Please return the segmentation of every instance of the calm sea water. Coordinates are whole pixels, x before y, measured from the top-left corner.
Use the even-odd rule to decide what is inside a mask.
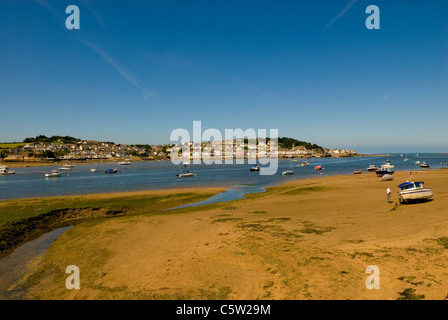
[[[110,164],[90,165],[78,165],[69,171],[62,171],[61,178],[45,178],[44,174],[63,165],[40,167],[17,168],[15,175],[0,176],[0,200],[20,198],[75,195],[172,188],[185,187],[198,187],[215,186],[233,188],[243,185],[253,186],[258,190],[269,186],[281,184],[286,181],[331,175],[346,174],[352,174],[355,169],[365,170],[371,163],[378,167],[389,158],[397,171],[422,170],[429,170],[444,167],[441,162],[448,163],[448,154],[423,154],[392,155],[388,156],[380,156],[345,158],[331,158],[309,159],[310,167],[296,167],[303,161],[280,160],[277,174],[270,176],[263,176],[256,172],[250,172],[250,164],[238,165],[192,165],[190,170],[198,174],[194,177],[188,178],[181,178],[175,177],[181,167],[174,165],[169,161],[136,162],[129,166],[122,166]],[[291,165],[295,174],[283,177],[280,173]],[[415,163],[417,160],[426,162],[431,165],[431,169],[422,169]],[[105,174],[104,171],[113,167],[117,167],[119,171],[115,174]],[[323,171],[314,170],[315,165],[322,165]],[[97,172],[93,173],[88,170],[93,167],[98,168]],[[409,161],[404,161],[406,155]]]

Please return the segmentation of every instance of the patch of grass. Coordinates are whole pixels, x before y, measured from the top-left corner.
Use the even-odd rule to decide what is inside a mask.
[[[283,221],[288,221],[292,219],[290,218],[285,217],[281,217],[279,218],[272,218],[267,220],[267,222]]]
[[[346,242],[357,244],[362,243],[365,241],[363,240],[359,240],[356,239],[352,240],[343,240]]]
[[[216,219],[211,222],[213,223],[218,223],[239,221],[243,219],[241,218],[219,218],[221,219]]]
[[[236,226],[239,228],[257,232],[260,232],[265,230],[269,228],[269,225],[264,225],[258,222],[243,222],[245,223],[240,223]]]
[[[448,249],[448,237],[441,237],[437,238],[428,238],[423,240],[426,241],[434,241],[441,246],[442,246],[446,249]]]
[[[263,287],[265,289],[266,289],[270,288],[274,286],[274,282],[272,281],[270,281],[266,283]]]
[[[373,256],[373,255],[367,252],[360,252],[356,251],[352,254],[349,255],[353,258],[355,258],[357,256],[362,256],[370,258],[374,257]]]
[[[28,143],[0,143],[0,149],[11,149],[24,146]]]
[[[229,214],[221,214],[217,215],[214,215],[210,217],[212,219],[218,217],[228,217],[232,215]]]
[[[446,249],[448,249],[448,237],[441,237],[436,239],[435,239],[438,244],[442,246]]]
[[[402,276],[397,279],[401,281],[406,281],[404,282],[411,284],[415,286],[421,285],[425,282],[421,281],[417,282],[413,281],[414,280],[417,278],[415,276],[411,276],[407,277]]]
[[[327,232],[329,232],[336,228],[332,227],[324,227],[316,226],[310,222],[306,221],[304,221],[303,223],[302,221],[303,227],[303,228],[298,230],[299,232],[307,234],[314,234],[321,235]]]
[[[283,195],[294,195],[306,193],[315,192],[319,192],[324,190],[326,188],[322,186],[314,186],[312,187],[303,187],[295,188],[291,190],[290,190],[280,194]]]
[[[308,266],[311,262],[316,261],[322,261],[327,260],[330,258],[318,257],[313,256],[313,257],[308,258],[302,261],[297,263],[297,266],[301,267],[304,266]]]
[[[396,299],[398,300],[420,300],[425,298],[425,295],[419,295],[415,294],[416,290],[412,288],[408,288],[403,291],[404,292],[399,292],[397,293],[401,296]]]

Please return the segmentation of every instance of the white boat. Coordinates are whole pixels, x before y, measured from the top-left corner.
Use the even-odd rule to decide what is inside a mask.
[[[91,167],[90,172],[97,172],[97,169],[96,168],[92,168]]]
[[[424,162],[420,164],[420,167],[423,168],[428,168],[431,166],[425,162]]]
[[[398,186],[400,190],[398,193],[399,195],[399,199],[400,203],[406,203],[417,200],[427,200],[433,197],[432,189],[423,187],[424,182],[405,182]]]
[[[175,175],[180,178],[185,177],[191,177],[196,176],[196,174],[191,172],[190,171],[190,165],[188,164],[184,164],[184,167],[187,168],[184,172],[181,168],[181,172],[178,174]]]
[[[366,169],[370,172],[374,172],[379,169],[374,165],[368,165],[370,166]]]
[[[180,178],[185,177],[192,177],[196,175],[196,174],[189,172],[182,172],[184,173],[180,173],[176,175],[176,176]]]
[[[288,170],[284,170],[282,173],[282,175],[290,175],[294,174],[294,172],[292,168],[292,160],[291,162]]]
[[[300,164],[303,168],[304,167],[309,166],[309,162],[307,161],[305,161]]]
[[[381,177],[381,181],[390,181],[394,179],[394,175],[392,174],[386,174]]]
[[[15,174],[15,171],[14,170],[10,170],[9,167],[5,166],[1,166],[3,167],[0,167],[0,174],[3,175],[10,175]]]
[[[420,161],[416,161],[415,164],[420,164]]]
[[[132,163],[129,159],[125,159],[126,160],[118,163],[120,165],[131,165]]]
[[[72,170],[73,167],[74,169],[74,165],[73,165],[69,163],[66,164],[59,168],[59,170]]]
[[[61,175],[61,173],[57,170],[52,170],[52,172],[44,175],[46,176],[44,177],[60,177]]]
[[[381,165],[381,170],[389,170],[394,169],[394,165],[393,165],[389,162],[384,163],[386,164]]]

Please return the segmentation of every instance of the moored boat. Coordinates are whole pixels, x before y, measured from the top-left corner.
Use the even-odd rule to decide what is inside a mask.
[[[407,203],[412,201],[423,200],[430,200],[433,196],[433,192],[431,188],[424,188],[423,186],[424,182],[406,182],[399,185],[398,187],[401,191],[398,191],[399,197],[399,203]]]
[[[370,172],[374,172],[378,170],[378,169],[375,165],[371,165],[366,169]]]
[[[196,174],[192,172],[190,172],[190,167],[191,169],[190,163],[185,163],[184,162],[183,167],[187,169],[180,169],[180,173],[175,175],[180,178],[187,177],[191,177],[196,176]]]
[[[104,172],[109,174],[113,173],[117,173],[118,171],[118,169],[116,168],[112,168],[107,170]]]
[[[387,174],[393,175],[394,173],[394,171],[390,169],[385,168],[381,167],[383,168],[377,170],[376,172],[377,176],[381,177]]]
[[[362,172],[362,171],[357,169],[357,170],[354,171],[353,174],[361,174]]]
[[[0,174],[3,175],[10,175],[15,174],[15,171],[14,170],[10,170],[9,167],[5,166],[1,166],[3,167],[0,167]]]
[[[185,177],[192,177],[196,175],[196,174],[186,171],[188,172],[182,172],[176,175],[176,176],[180,178]]]
[[[257,165],[253,165],[250,169],[250,171],[260,171],[260,167]]]
[[[130,159],[125,159],[124,161],[117,163],[120,165],[131,165],[132,163]]]
[[[431,166],[425,162],[424,162],[420,164],[420,167],[423,168],[428,168]]]
[[[317,170],[322,170],[322,166],[318,165],[320,166],[315,166],[314,169]]]
[[[286,170],[282,171],[282,175],[292,175],[294,172],[292,167],[292,163],[291,161],[289,168]]]
[[[45,177],[60,177],[61,175],[61,173],[57,170],[52,170],[51,173],[45,174]]]
[[[394,169],[394,165],[391,164],[389,159],[385,164],[381,165],[381,169],[390,169],[390,170]]]

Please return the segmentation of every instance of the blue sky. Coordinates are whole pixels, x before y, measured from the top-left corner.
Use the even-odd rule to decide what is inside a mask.
[[[279,136],[288,136],[330,147],[354,149],[361,152],[448,152],[448,0],[419,1],[390,0],[266,1],[239,0],[215,1],[99,1],[0,0],[0,110],[2,114],[0,141],[21,141],[26,137],[38,135],[69,135],[81,138],[130,143],[168,144],[171,131],[177,128],[192,130],[192,120],[201,120],[203,128],[279,129]],[[80,30],[67,30],[65,8],[72,3],[80,8]],[[380,8],[380,30],[367,30],[365,8],[372,3]]]

